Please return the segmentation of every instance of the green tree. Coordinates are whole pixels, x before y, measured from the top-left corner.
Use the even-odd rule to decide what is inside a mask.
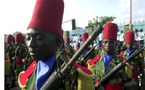
[[[117,18],[116,17],[110,16],[111,17],[107,16],[103,16],[99,17],[100,21],[98,22],[99,21],[95,19],[91,20],[88,21],[88,26],[84,27],[87,28],[95,28],[97,24],[99,24],[103,25],[107,23],[108,22],[113,21]]]

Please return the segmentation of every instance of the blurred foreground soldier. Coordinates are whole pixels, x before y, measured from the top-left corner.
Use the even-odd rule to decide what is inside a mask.
[[[141,80],[142,78],[142,82],[143,81],[144,76],[144,66],[143,61],[144,63],[144,58],[141,52],[139,55],[134,58],[134,59],[129,62],[133,67],[132,72],[133,74],[132,79],[133,89],[131,90],[139,90],[139,79],[138,78],[139,74],[142,74]],[[126,33],[126,37],[125,41],[126,45],[125,43],[127,49],[123,52],[122,51],[123,58],[128,58],[134,51],[133,47],[135,42],[134,33],[135,32],[129,31]],[[142,83],[144,82],[141,83],[144,84]]]
[[[70,44],[70,39],[67,35],[66,39],[66,43],[65,47],[68,54],[70,58],[72,57],[74,53],[74,49],[73,48]]]
[[[99,53],[94,59],[88,61],[88,68],[92,71],[94,72],[95,76],[95,84],[99,82],[98,81],[102,79],[105,75],[111,71],[112,71],[113,67],[114,67],[121,62],[123,61],[119,58],[118,58],[116,53],[115,52],[115,48],[117,41],[117,36],[118,26],[114,23],[106,23],[104,27],[104,31],[102,43],[102,48],[104,49],[104,53],[100,52]],[[125,89],[126,90],[131,90],[131,88],[126,88],[129,87],[128,77],[125,72],[125,68],[123,68],[119,71],[111,78],[105,83],[101,86],[96,86],[96,90],[98,88],[98,90],[123,90],[123,86]],[[101,89],[99,88],[98,87],[102,87]]]
[[[31,21],[28,26],[28,29],[26,37],[27,41],[27,45],[30,53],[30,55],[34,61],[32,63],[28,68],[27,70],[20,73],[19,76],[18,81],[19,85],[22,89],[31,90],[40,90],[41,86],[42,88],[44,84],[48,78],[52,75],[53,75],[53,72],[57,72],[58,68],[59,70],[61,65],[61,58],[58,58],[56,54],[60,46],[62,35],[62,27],[61,29],[63,13],[64,8],[64,4],[63,0],[37,0],[35,6],[33,14]],[[68,81],[71,79],[70,75],[66,75],[61,82],[62,83],[56,83],[58,89],[56,90],[70,90],[72,89],[69,88],[74,84],[70,83],[73,81]],[[83,86],[80,87],[85,87],[87,84]],[[56,86],[52,86],[52,87],[56,88]],[[75,90],[75,86],[74,88],[73,90]],[[88,89],[86,90],[90,90],[92,89]],[[52,81],[48,82],[51,83],[51,82]],[[73,83],[76,84],[78,83]]]

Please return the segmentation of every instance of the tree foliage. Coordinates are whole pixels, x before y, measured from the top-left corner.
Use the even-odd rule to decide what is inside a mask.
[[[97,19],[89,20],[88,22],[88,26],[84,27],[87,28],[96,28],[97,23],[98,24],[101,24],[102,26],[107,23],[111,21],[113,21],[117,18],[116,17],[110,16],[111,17],[107,16],[103,16],[99,17],[99,22]]]

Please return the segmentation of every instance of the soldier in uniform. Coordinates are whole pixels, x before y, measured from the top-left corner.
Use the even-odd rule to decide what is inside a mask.
[[[73,48],[70,44],[70,39],[67,35],[66,39],[66,43],[65,47],[68,54],[70,58],[72,57],[74,53],[74,49]]]
[[[10,73],[11,81],[9,85],[11,86],[9,86],[10,88],[14,86],[15,86],[15,74],[13,65],[14,61],[13,58],[15,54],[15,47],[12,43],[13,39],[13,36],[12,35],[8,35],[7,38],[7,45],[6,49],[5,54],[8,59],[9,60],[4,62],[10,63],[10,67],[11,71],[10,69],[11,73],[10,71],[11,75]],[[9,66],[8,65],[8,67],[9,67]]]
[[[54,71],[57,71],[57,69],[60,69],[61,59],[58,58],[56,54],[57,51],[60,47],[61,39],[62,35],[62,31],[61,27],[63,14],[64,7],[64,3],[63,0],[37,0],[35,6],[32,18],[28,26],[28,31],[26,37],[28,47],[30,54],[30,55],[34,61],[32,63],[27,70],[20,73],[19,76],[18,81],[19,85],[22,89],[31,90],[38,90],[43,86],[46,81],[51,75]],[[58,84],[60,83],[55,83],[57,84],[59,89],[56,90],[62,89],[69,90],[70,90],[69,86],[72,84],[66,80],[68,80],[68,78],[66,78],[71,76],[67,75],[67,77],[65,77],[63,81],[59,81],[61,82],[61,85]],[[90,83],[94,84],[91,81],[85,85],[82,86],[82,83],[79,78],[79,86],[77,86],[83,89],[78,89],[81,90],[85,90],[82,87],[85,87],[86,89],[87,90],[92,90],[94,89],[90,89],[94,87],[90,86]],[[86,75],[87,77],[85,80],[91,75]],[[55,88],[57,87],[55,86],[51,86]],[[51,83],[51,82],[52,81],[48,82]]]
[[[16,50],[15,51],[15,58],[16,72],[16,76],[18,76],[18,75],[23,69],[23,61],[22,60],[26,57],[27,53],[27,50],[23,44],[22,45],[23,39],[23,35],[21,33],[17,33],[15,39]]]
[[[139,84],[138,75],[141,74],[142,74],[142,80],[143,81],[144,74],[144,67],[143,63],[144,61],[144,57],[141,56],[143,56],[141,52],[140,55],[137,56],[132,60],[128,62],[133,66],[132,73],[133,73],[132,80],[133,86],[133,90],[139,90]],[[121,53],[123,58],[128,58],[134,51],[133,47],[135,43],[135,37],[133,36],[135,36],[133,31],[128,31],[126,34],[125,45],[127,49],[123,52],[120,53],[121,56]],[[142,82],[142,84],[144,83]]]
[[[123,61],[119,58],[118,59],[116,52],[115,54],[115,49],[117,41],[117,36],[118,26],[114,23],[107,23],[106,25],[105,23],[104,30],[103,38],[102,42],[102,46],[104,53],[100,52],[99,53],[96,57],[91,60],[88,60],[88,67],[93,73],[94,71],[95,77],[95,84],[97,84],[99,80],[100,80],[118,64]],[[131,88],[129,88],[131,85],[129,81],[128,83],[129,78],[125,72],[125,68],[123,68],[119,71],[106,82],[102,85],[102,88],[104,88],[106,90],[123,90],[123,87],[128,88],[124,90],[131,90]],[[101,86],[96,86],[96,88],[101,87]]]

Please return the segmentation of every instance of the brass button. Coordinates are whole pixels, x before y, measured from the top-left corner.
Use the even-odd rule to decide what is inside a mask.
[[[33,64],[33,67],[35,67],[35,64]]]

